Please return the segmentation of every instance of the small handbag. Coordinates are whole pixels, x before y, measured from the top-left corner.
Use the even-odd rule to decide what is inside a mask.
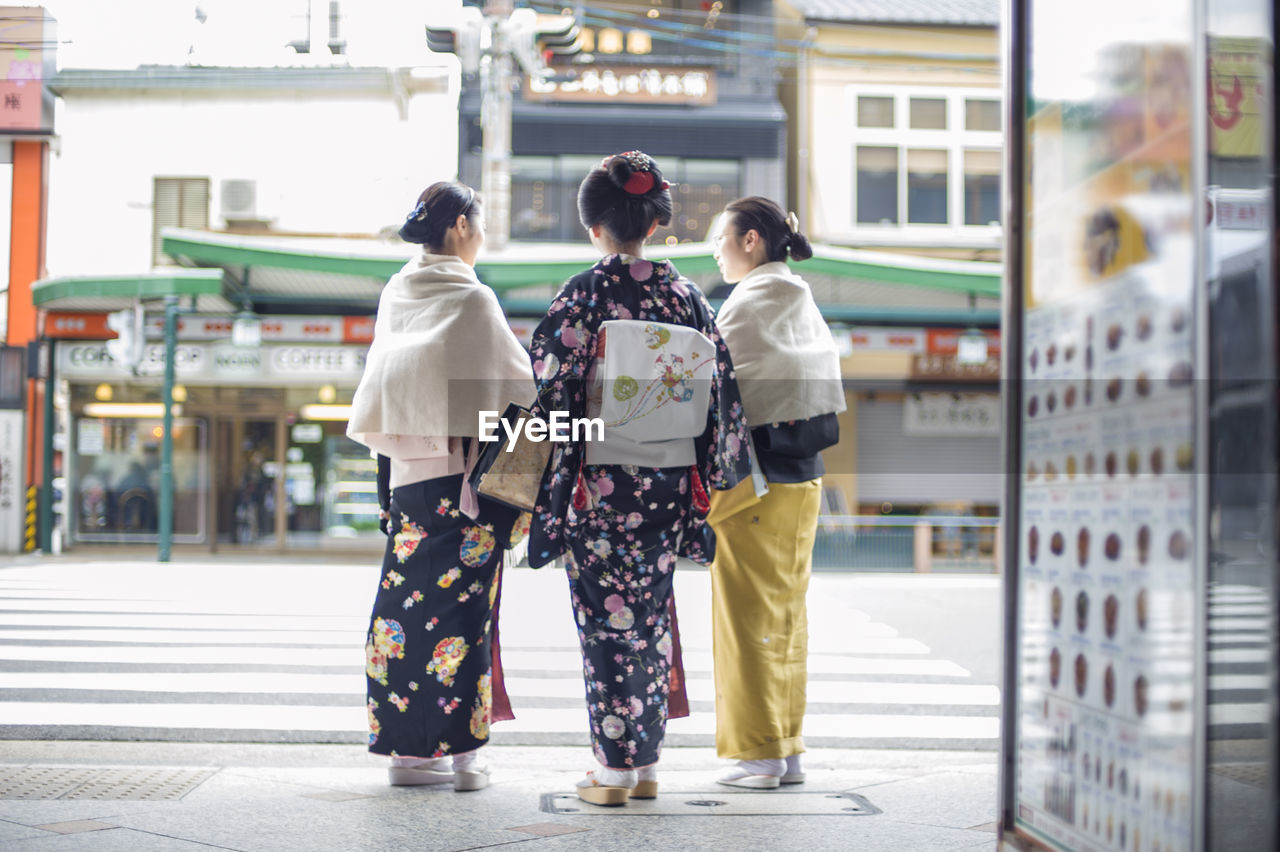
[[[498,439],[481,443],[482,448],[472,469],[469,480],[479,494],[517,509],[532,512],[536,503],[543,475],[549,461],[551,449],[548,441],[531,441],[522,428],[515,432],[515,423],[533,417],[529,409],[510,402],[500,418],[510,423],[517,436],[515,445],[508,451],[506,432],[500,429]]]

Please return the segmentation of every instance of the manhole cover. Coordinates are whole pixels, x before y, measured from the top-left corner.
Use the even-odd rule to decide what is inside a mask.
[[[1212,771],[1217,774],[1245,784],[1261,788],[1266,788],[1268,783],[1267,767],[1266,763],[1244,763],[1242,764],[1229,764],[1212,766]]]
[[[214,774],[215,770],[187,770],[167,768],[109,768],[21,767],[10,769],[0,779],[0,799],[58,799],[159,801],[180,799]]]
[[[580,800],[575,793],[550,793],[542,796],[541,811],[552,814],[579,816],[674,816],[685,815],[708,816],[781,815],[829,815],[852,816],[877,814],[881,811],[861,796],[853,793],[826,794],[822,793],[760,792],[731,793],[716,791],[715,798],[702,798],[708,791],[686,791],[661,794],[655,799],[631,800],[623,807],[598,807]]]

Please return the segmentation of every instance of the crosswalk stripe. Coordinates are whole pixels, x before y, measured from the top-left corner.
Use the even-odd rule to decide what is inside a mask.
[[[311,646],[364,647],[365,631],[335,630],[331,631],[197,630],[171,629],[163,631],[151,630],[78,628],[50,627],[39,629],[0,629],[0,640],[11,642],[17,640],[65,643],[76,642],[155,644],[225,645],[242,644],[267,645],[281,644]]]
[[[1269,605],[1262,603],[1211,603],[1209,611],[1211,615],[1228,616],[1270,616],[1271,609]]]
[[[367,710],[362,706],[209,705],[180,703],[148,704],[0,702],[0,725],[66,725],[134,728],[323,731],[362,731],[367,721]],[[806,736],[863,739],[904,738],[996,739],[1000,733],[998,717],[880,714],[824,714],[805,718]],[[580,733],[585,737],[585,723],[579,715],[555,709],[535,708],[519,711],[515,720],[495,724],[494,733]],[[712,714],[698,714],[668,722],[669,734],[714,735],[715,720]]]
[[[87,662],[96,663],[312,666],[340,666],[363,662],[363,645],[343,648],[177,645],[34,645],[0,644],[0,660],[32,662]],[[811,654],[808,661],[809,672],[820,674],[880,674],[968,676],[968,671],[948,660],[885,658]],[[578,650],[546,651],[509,650],[503,649],[503,664],[507,669],[533,671],[580,670],[582,658]],[[685,668],[690,671],[712,671],[711,653],[695,651],[684,655]]]
[[[152,630],[139,630],[120,628],[65,628],[58,625],[35,629],[0,629],[0,641],[26,640],[31,641],[186,644],[216,645],[253,644],[328,645],[363,647],[365,640],[365,630],[324,631],[200,630],[175,629],[162,633]],[[883,654],[922,655],[929,653],[929,648],[917,640],[905,638],[864,638],[848,640],[842,650],[847,654]]]
[[[1210,664],[1243,663],[1267,663],[1271,656],[1266,648],[1258,648],[1256,649],[1222,649],[1209,651],[1208,660]]]
[[[364,680],[355,669],[349,674],[310,674],[287,672],[220,672],[198,673],[177,672],[127,673],[105,672],[0,672],[0,690],[118,691],[132,693],[171,693],[341,695],[364,699]],[[811,681],[805,689],[809,703],[854,704],[889,704],[999,706],[999,690],[995,686],[947,683],[924,684],[864,681]],[[504,681],[512,698],[543,698],[571,700],[575,706],[583,700],[585,687],[582,678],[537,678],[509,676]],[[714,701],[714,682],[709,678],[690,678],[686,685],[691,701]]]
[[[1235,704],[1209,703],[1208,708],[1209,722],[1210,726],[1238,724],[1265,724],[1269,722],[1270,716],[1270,706],[1265,703]]]
[[[7,613],[2,611],[7,601],[0,597],[0,638],[4,636],[3,627],[41,627],[53,625],[71,628],[115,628],[119,627],[157,629],[267,629],[289,632],[296,630],[349,630],[363,633],[367,628],[369,619],[360,617],[291,615],[285,619],[278,613],[256,615],[192,613],[172,614],[117,612],[71,613]]]
[[[1260,674],[1254,675],[1240,674],[1238,675],[1210,675],[1208,682],[1210,691],[1243,690],[1266,690],[1270,688],[1270,680],[1268,676]]]
[[[1208,637],[1209,644],[1242,643],[1265,645],[1270,637],[1265,633],[1243,632],[1211,632]]]
[[[1231,617],[1219,618],[1213,617],[1213,610],[1211,610],[1208,622],[1210,632],[1243,630],[1250,631],[1267,631],[1271,625],[1270,619],[1264,618],[1235,618]]]

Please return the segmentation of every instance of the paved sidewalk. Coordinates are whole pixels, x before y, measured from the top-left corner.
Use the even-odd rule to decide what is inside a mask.
[[[772,792],[736,791],[713,782],[724,763],[706,748],[667,748],[663,757],[658,800],[600,809],[569,798],[574,780],[592,764],[588,748],[489,746],[484,750],[494,783],[484,791],[458,794],[447,788],[391,788],[386,785],[385,762],[357,746],[236,744],[0,741],[0,847],[9,850],[281,850],[482,849],[519,844],[519,849],[623,849],[842,850],[909,852],[996,849],[997,762],[994,754],[946,751],[814,749],[806,757],[807,783]]]

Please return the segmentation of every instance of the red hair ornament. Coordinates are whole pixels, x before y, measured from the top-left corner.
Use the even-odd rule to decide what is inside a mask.
[[[643,171],[637,171],[632,174],[623,185],[623,190],[628,193],[635,195],[643,195],[649,192],[653,189],[655,181],[654,176],[651,172]]]

